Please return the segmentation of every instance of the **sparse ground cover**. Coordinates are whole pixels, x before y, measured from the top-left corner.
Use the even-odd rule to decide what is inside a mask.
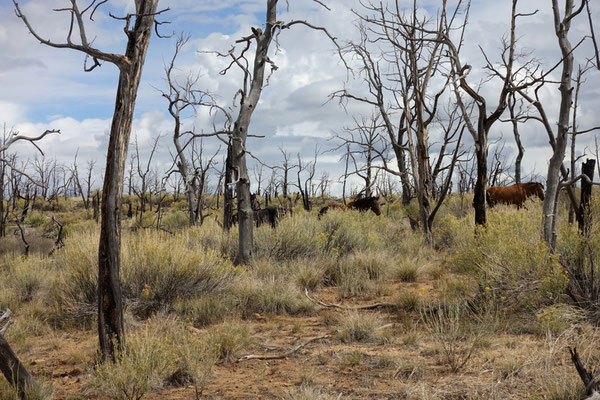
[[[586,366],[597,367],[600,357],[596,307],[579,308],[567,293],[574,279],[570,274],[600,265],[599,201],[593,205],[594,224],[586,241],[566,221],[566,210],[561,210],[558,238],[558,254],[549,254],[541,238],[540,204],[531,201],[524,210],[498,206],[490,213],[488,228],[475,232],[469,198],[449,198],[437,221],[434,247],[426,246],[419,232],[412,231],[405,216],[414,210],[393,203],[380,218],[371,213],[334,211],[317,220],[318,206],[311,214],[298,210],[283,219],[275,229],[263,225],[255,231],[256,261],[250,266],[233,266],[237,235],[235,229],[226,236],[212,216],[200,227],[186,228],[180,203],[171,203],[162,219],[167,232],[141,227],[128,219],[123,231],[122,280],[126,305],[127,345],[117,364],[96,365],[97,337],[95,332],[97,247],[97,225],[76,199],[67,199],[54,209],[35,209],[25,221],[32,254],[22,258],[22,242],[13,236],[0,240],[4,255],[0,264],[0,309],[11,308],[15,322],[5,337],[43,387],[29,398],[227,399],[578,399],[583,388],[569,358],[568,348],[576,345]],[[65,246],[48,257],[57,229],[50,216],[65,224]],[[16,398],[7,382],[0,382],[0,399]],[[280,357],[239,359],[245,355]],[[383,303],[382,307],[359,309],[375,303]]]

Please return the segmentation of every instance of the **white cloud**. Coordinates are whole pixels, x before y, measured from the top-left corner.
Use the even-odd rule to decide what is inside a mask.
[[[9,1],[0,6],[0,88],[0,121],[25,133],[38,133],[49,128],[61,128],[61,136],[44,139],[42,146],[48,154],[69,161],[79,147],[81,156],[101,160],[105,154],[117,83],[118,70],[107,63],[91,73],[82,72],[83,55],[74,51],[48,48],[39,44],[14,15]],[[325,139],[353,124],[352,117],[371,113],[371,107],[350,101],[345,111],[334,102],[325,103],[331,92],[347,87],[357,93],[366,93],[366,88],[356,79],[349,78],[336,53],[336,48],[324,34],[298,24],[278,35],[278,44],[272,43],[270,57],[278,67],[263,93],[251,123],[250,132],[268,137],[249,141],[250,150],[270,165],[278,163],[280,158],[279,146],[310,160],[316,143],[324,149],[334,146]],[[173,23],[168,29],[190,28],[192,38],[178,59],[178,76],[184,77],[191,72],[199,75],[198,88],[214,93],[222,106],[229,107],[244,78],[235,66],[224,76],[219,74],[232,60],[205,53],[212,50],[227,52],[238,38],[250,34],[250,26],[260,26],[264,17],[265,0],[209,0],[162,0],[160,6],[172,8],[163,18]],[[138,97],[132,133],[144,147],[158,134],[166,135],[158,159],[168,164],[172,120],[166,111],[166,102],[154,88],[164,88],[164,60],[169,60],[173,50],[173,40],[152,38]],[[479,45],[495,63],[499,60],[500,38],[508,32],[510,2],[473,1],[461,59],[474,67],[469,79],[474,86],[485,78],[484,61]],[[309,0],[290,2],[289,12],[281,2],[278,20],[302,19],[326,28],[341,42],[358,37],[353,25],[357,18],[350,9],[363,12],[358,0],[330,0],[331,13]],[[541,9],[534,17],[521,19],[517,30],[521,46],[534,51],[546,70],[557,62],[559,55],[548,2],[544,0],[529,0],[519,4],[521,13]],[[132,12],[131,0],[112,0],[97,11],[95,24],[88,20],[88,35],[99,48],[122,53],[126,39],[122,30],[122,21],[114,21],[105,13],[112,6],[117,14]],[[43,35],[58,41],[64,40],[68,14],[51,12],[52,8],[66,5],[64,0],[22,0],[23,10]],[[547,135],[537,121],[529,121],[520,127],[526,148],[524,167],[544,174],[550,151]],[[578,119],[581,130],[600,124],[596,101],[600,94],[598,73],[592,70],[582,91]],[[558,90],[554,85],[539,91],[552,124],[555,126],[558,107]],[[497,122],[490,133],[491,138],[502,137],[506,144],[507,156],[514,157],[514,148],[510,124]],[[208,131],[212,129],[212,117],[204,108],[196,116],[186,115],[185,127]],[[488,113],[496,106],[501,82],[492,81],[482,85],[481,92],[488,101]],[[338,154],[321,156],[321,164],[337,177],[342,166],[336,161]],[[577,18],[573,25],[573,41],[586,32],[585,18]],[[424,11],[434,15],[439,0],[418,1]],[[592,144],[595,133],[579,137],[580,150]],[[222,143],[208,138],[204,144],[213,151]],[[36,153],[31,146],[19,146],[26,156]],[[202,26],[219,27],[220,32],[204,32]],[[248,66],[252,66],[253,46],[248,52]],[[466,133],[464,146],[472,146],[472,139]],[[440,132],[432,131],[432,142],[439,139]],[[550,78],[557,79],[561,70],[555,70]],[[412,5],[412,0],[403,0],[400,4]],[[579,61],[583,47],[575,52]]]

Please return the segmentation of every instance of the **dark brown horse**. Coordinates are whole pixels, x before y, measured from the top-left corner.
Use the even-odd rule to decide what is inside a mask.
[[[538,197],[539,199],[544,200],[544,188],[542,184],[537,182],[530,182],[528,183],[515,184],[510,186],[495,186],[491,187],[486,190],[486,199],[490,209],[498,203],[515,205],[519,208],[521,208],[526,199],[534,195]]]
[[[329,209],[355,209],[361,211],[361,212],[371,210],[377,215],[381,215],[381,211],[379,201],[379,196],[373,196],[369,197],[364,197],[356,200],[345,205],[340,203],[335,203],[329,204],[323,207],[320,211],[318,216],[320,218],[327,213]]]

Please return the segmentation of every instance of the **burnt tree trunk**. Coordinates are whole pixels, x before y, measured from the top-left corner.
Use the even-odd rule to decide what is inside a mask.
[[[578,216],[577,214],[579,230],[584,236],[588,233],[591,225],[591,213],[590,207],[592,195],[592,184],[596,160],[594,159],[587,159],[582,165],[582,174],[587,176],[590,180],[581,179],[581,198]]]
[[[119,65],[120,71],[114,115],[112,120],[101,203],[101,228],[99,245],[98,284],[98,331],[102,360],[115,359],[115,353],[124,343],[123,305],[120,278],[121,215],[124,172],[136,98],[143,67],[152,32],[158,0],[137,0],[136,5],[136,16],[134,29],[127,32],[128,42],[125,54],[126,63]]]
[[[99,193],[97,190],[95,194],[93,197],[92,201],[93,213],[93,217],[97,224],[99,221],[99,210],[100,202]]]

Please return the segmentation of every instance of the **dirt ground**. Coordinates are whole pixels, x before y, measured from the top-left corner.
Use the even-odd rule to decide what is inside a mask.
[[[537,371],[550,368],[565,380],[577,382],[577,377],[568,361],[568,354],[551,340],[533,335],[496,335],[476,351],[460,371],[452,372],[442,357],[440,343],[420,330],[415,315],[396,311],[368,310],[360,313],[379,313],[386,324],[392,324],[384,341],[344,343],[331,336],[311,343],[285,358],[272,360],[249,360],[216,364],[212,378],[201,396],[205,399],[255,399],[308,398],[290,396],[306,385],[333,399],[517,399],[545,398],[543,380]],[[54,399],[74,399],[95,398],[87,388],[97,347],[95,334],[92,330],[68,333],[58,333],[50,337],[32,337],[27,339],[26,345],[16,349],[21,359],[34,375],[52,383],[55,389]],[[320,306],[311,316],[270,316],[256,315],[248,321],[252,344],[237,354],[279,354],[312,338],[332,334],[332,322],[341,319],[348,311]],[[386,295],[376,298],[340,299],[334,287],[316,290],[313,295],[325,302],[341,302],[349,306],[391,300],[399,290],[434,295],[435,289],[428,281],[408,283],[391,281]],[[177,387],[147,394],[146,399],[194,399],[194,387]]]

